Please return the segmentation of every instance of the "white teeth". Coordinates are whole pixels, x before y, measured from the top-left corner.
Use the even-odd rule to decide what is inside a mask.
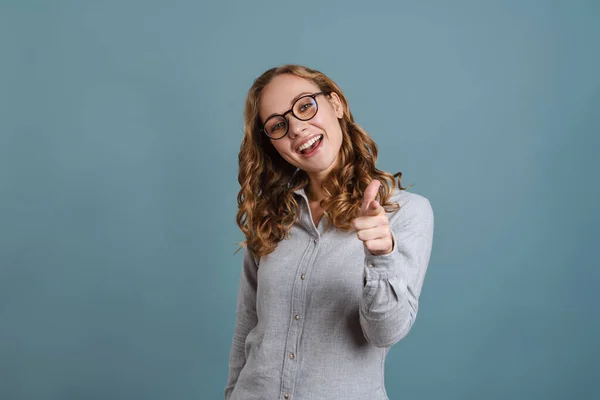
[[[322,138],[322,135],[319,135],[317,136],[305,143],[299,147],[298,147],[297,151],[300,152],[308,148],[316,142]]]

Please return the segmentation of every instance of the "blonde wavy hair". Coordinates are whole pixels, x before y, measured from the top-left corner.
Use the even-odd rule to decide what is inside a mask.
[[[362,128],[355,123],[346,98],[337,84],[323,73],[300,65],[283,65],[266,71],[255,80],[248,93],[245,106],[245,128],[238,158],[239,162],[238,180],[241,187],[237,197],[238,207],[236,221],[246,238],[242,245],[246,245],[254,257],[262,257],[272,252],[280,241],[285,238],[298,215],[299,206],[294,195],[295,190],[306,188],[309,182],[307,174],[290,164],[280,156],[268,137],[262,131],[262,122],[259,116],[259,102],[262,91],[276,75],[289,74],[311,81],[328,95],[334,91],[339,97],[344,107],[343,117],[339,120],[343,137],[338,160],[328,178],[321,184],[327,197],[321,202],[328,225],[347,232],[352,229],[352,220],[359,216],[360,208],[365,189],[372,180],[377,179],[382,183],[377,199],[388,212],[399,209],[399,205],[390,201],[394,189],[406,190],[401,185],[401,172],[392,175],[376,168],[378,150],[375,143]]]

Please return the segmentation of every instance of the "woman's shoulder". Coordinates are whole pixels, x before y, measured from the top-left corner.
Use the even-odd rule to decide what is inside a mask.
[[[431,203],[425,196],[406,190],[395,189],[389,201],[393,203],[398,203],[399,209],[388,214],[390,220],[390,224],[393,225],[402,221],[409,223],[412,221],[425,224],[433,224],[433,211]]]

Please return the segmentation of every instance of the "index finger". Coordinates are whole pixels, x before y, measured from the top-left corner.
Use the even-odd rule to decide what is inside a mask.
[[[361,208],[361,214],[365,213],[370,203],[376,198],[381,182],[378,180],[372,180],[369,184],[365,190],[364,194],[363,201]]]

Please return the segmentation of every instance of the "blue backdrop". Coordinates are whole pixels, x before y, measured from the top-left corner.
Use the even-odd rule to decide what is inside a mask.
[[[344,1],[262,2],[144,1],[5,1],[0,2],[0,399],[221,399],[233,329],[241,253],[233,254],[243,237],[236,226],[237,154],[242,134],[243,101],[253,79],[266,69],[284,63],[302,63],[329,74],[345,91],[357,120],[380,146],[379,168],[402,172],[412,191],[430,198],[436,217],[434,248],[416,325],[408,337],[392,348],[385,370],[390,399],[591,399],[600,395],[598,365],[600,358],[599,177],[600,165],[595,156],[600,146],[600,3],[596,1]]]

